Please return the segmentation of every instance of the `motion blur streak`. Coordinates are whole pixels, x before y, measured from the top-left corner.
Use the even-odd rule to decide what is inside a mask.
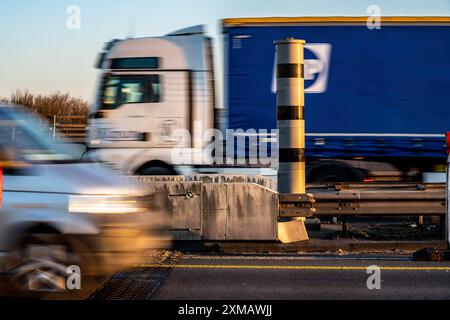
[[[79,160],[81,156],[79,150],[67,141],[54,142],[49,126],[44,120],[31,115],[19,108],[0,105],[0,161],[4,170],[3,205],[0,210],[0,271],[5,272],[7,285],[20,294],[66,291],[67,270],[74,266],[81,270],[81,276],[110,274],[140,262],[144,250],[158,245],[155,236],[159,231],[161,226],[156,223],[155,212],[150,212],[149,207],[148,195],[139,188],[129,185],[125,180],[97,164]]]

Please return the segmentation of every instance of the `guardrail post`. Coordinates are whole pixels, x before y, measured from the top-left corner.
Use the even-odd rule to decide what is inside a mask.
[[[56,122],[57,118],[56,120],[56,115],[53,115],[53,138],[56,138]]]
[[[344,238],[348,238],[348,218],[347,216],[343,216],[341,219],[342,226],[341,237]]]

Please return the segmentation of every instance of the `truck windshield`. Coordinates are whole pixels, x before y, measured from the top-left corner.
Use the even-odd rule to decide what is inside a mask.
[[[46,121],[31,115],[17,108],[0,107],[0,161],[14,161],[37,162],[76,161],[80,159],[79,152],[68,143],[57,143],[52,137],[50,133],[50,127]]]
[[[158,75],[107,75],[104,80],[104,85],[101,106],[102,109],[107,110],[115,109],[124,104],[149,103],[155,103],[160,101],[160,80]]]

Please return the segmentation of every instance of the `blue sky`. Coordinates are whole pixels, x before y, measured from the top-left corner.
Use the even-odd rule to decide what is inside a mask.
[[[327,16],[332,15],[365,16],[368,5],[374,4],[379,6],[383,15],[431,15],[450,16],[450,0],[342,0],[338,1],[328,0],[158,0],[68,0],[15,0],[0,0],[0,96],[8,96],[14,89],[27,89],[37,93],[48,93],[58,90],[93,101],[98,72],[92,67],[104,42],[114,38],[123,38],[129,35],[137,37],[159,35],[178,29],[198,24],[207,24],[209,34],[215,38],[216,67],[222,68],[219,26],[219,20],[223,18],[236,17],[280,16]],[[78,5],[81,10],[81,30],[70,30],[65,26],[69,16],[66,11],[69,5]],[[216,76],[221,77],[222,73],[219,69]],[[219,86],[223,83],[218,79]]]

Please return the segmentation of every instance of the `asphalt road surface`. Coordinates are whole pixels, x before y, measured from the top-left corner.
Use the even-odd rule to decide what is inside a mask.
[[[301,299],[324,300],[342,299],[346,300],[383,299],[391,300],[400,299],[441,299],[450,300],[450,262],[414,262],[407,256],[368,256],[354,255],[350,256],[306,254],[300,255],[237,255],[187,254],[164,252],[156,256],[144,259],[142,264],[108,278],[83,278],[84,291],[69,295],[64,294],[43,298],[47,299],[142,300],[262,300],[297,300]],[[373,269],[368,273],[369,266],[379,267]]]
[[[390,258],[380,257],[362,258],[278,256],[225,256],[203,255],[185,255],[180,257],[173,263],[163,266],[170,268],[166,277],[149,299],[214,299],[221,300],[236,299],[347,299],[450,299],[450,263],[446,262],[433,263],[427,262],[415,262],[405,258]],[[372,270],[369,274],[367,268],[373,265],[380,267],[380,289],[369,289],[367,285],[368,278],[375,275]],[[378,286],[374,277],[369,281],[371,288]]]

